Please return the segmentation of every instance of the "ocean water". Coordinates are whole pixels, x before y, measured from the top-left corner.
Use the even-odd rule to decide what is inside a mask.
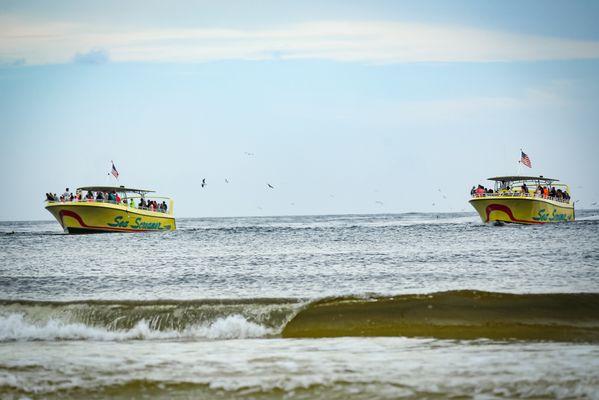
[[[485,226],[473,213],[179,219],[177,231],[139,234],[64,235],[56,222],[0,222],[0,398],[206,398],[272,399],[521,398],[599,398],[599,211],[577,211],[577,222],[538,226]]]

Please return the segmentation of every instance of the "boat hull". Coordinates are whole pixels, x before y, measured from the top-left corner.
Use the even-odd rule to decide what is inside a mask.
[[[575,213],[573,205],[553,200],[535,197],[486,196],[473,198],[469,201],[478,213],[484,223],[495,222],[500,222],[526,224],[537,224],[574,221],[575,217]]]
[[[177,229],[174,216],[170,214],[138,209],[118,204],[94,202],[49,202],[45,207],[57,220],[66,232],[71,234],[88,233],[119,232],[169,231]]]

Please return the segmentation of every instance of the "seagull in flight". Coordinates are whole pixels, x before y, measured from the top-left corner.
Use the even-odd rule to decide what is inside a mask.
[[[225,179],[225,183],[229,183],[229,181],[226,177]]]
[[[207,179],[203,178],[201,183],[201,187],[203,188],[207,185],[206,180]]]
[[[272,189],[274,189],[274,185],[273,187],[270,183],[267,183],[267,186]]]

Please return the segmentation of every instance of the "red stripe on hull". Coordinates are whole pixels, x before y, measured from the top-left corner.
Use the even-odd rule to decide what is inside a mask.
[[[501,211],[507,214],[511,221],[514,222],[532,224],[543,224],[543,222],[537,221],[532,220],[532,221],[518,219],[514,217],[512,212],[510,208],[504,205],[498,204],[491,204],[486,207],[486,222],[490,222],[490,213],[493,211]]]
[[[117,232],[119,231],[126,232],[142,232],[150,230],[138,229],[121,228],[107,227],[100,227],[87,225],[83,220],[80,215],[72,211],[68,210],[60,210],[59,215],[64,228],[64,222],[63,220],[64,216],[72,217],[77,220],[80,225],[85,228],[93,230],[113,231]]]

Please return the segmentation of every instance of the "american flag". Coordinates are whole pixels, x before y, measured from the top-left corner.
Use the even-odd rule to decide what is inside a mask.
[[[521,150],[521,158],[520,162],[529,168],[532,168],[531,162],[529,156]]]
[[[116,168],[113,161],[111,161],[112,165],[112,167],[111,174],[117,179],[118,179],[119,173]]]

